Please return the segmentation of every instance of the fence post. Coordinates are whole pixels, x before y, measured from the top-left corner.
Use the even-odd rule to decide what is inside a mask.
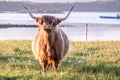
[[[86,24],[86,42],[88,39],[88,24]]]

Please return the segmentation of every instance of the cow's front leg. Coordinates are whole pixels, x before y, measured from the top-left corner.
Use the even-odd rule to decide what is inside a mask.
[[[47,67],[47,61],[40,61],[40,63],[42,67],[42,74],[46,73]]]

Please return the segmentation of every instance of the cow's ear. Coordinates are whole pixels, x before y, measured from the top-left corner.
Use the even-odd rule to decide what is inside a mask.
[[[36,23],[39,24],[43,24],[43,20],[39,19],[36,19]]]
[[[58,19],[53,19],[53,26],[54,26],[58,25],[61,21]]]
[[[36,19],[37,24],[39,20],[40,19]]]
[[[59,19],[57,19],[57,24],[61,23],[61,20]]]

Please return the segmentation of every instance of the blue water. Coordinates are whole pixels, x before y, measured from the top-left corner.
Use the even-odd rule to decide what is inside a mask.
[[[104,41],[112,41],[110,40],[116,41],[120,41],[120,25],[114,25],[116,26],[112,25],[111,26],[109,25],[102,26],[100,25],[96,26],[96,25],[89,24],[88,29],[88,41],[100,40],[101,42],[101,40]],[[0,40],[24,40],[22,39],[27,40],[31,40],[34,38],[34,34],[35,35],[38,28],[37,27],[33,28],[29,27],[30,28],[26,27],[22,27],[18,28],[12,27],[14,28],[0,28]],[[81,25],[77,24],[71,24],[74,25],[78,25],[75,27],[62,27],[62,29],[67,35],[69,39],[69,40],[76,41],[85,41],[86,39],[86,28],[84,24]]]
[[[107,41],[111,40],[118,41],[120,40],[120,19],[102,19],[98,17],[103,15],[106,16],[116,16],[116,13],[110,12],[72,12],[68,19],[62,23],[60,24],[67,24],[75,26],[76,27],[62,27],[63,30],[67,35],[70,40],[79,41],[85,41],[86,39],[86,29],[85,24],[79,24],[82,23],[88,23],[88,41],[99,40],[103,40]],[[24,39],[31,40],[33,39],[36,32],[38,28],[24,28],[26,27],[17,28],[13,27],[15,28],[0,28],[0,40],[12,40],[10,39],[18,40],[22,40]],[[30,17],[28,14],[24,13],[0,13],[0,24],[36,24]],[[55,16],[59,18],[60,18],[64,17],[67,13],[66,11],[64,14],[48,14],[51,15]],[[44,14],[42,14],[33,14],[36,16],[40,16]],[[98,25],[99,24],[110,24],[108,25]],[[91,23],[97,23],[97,25],[94,25]],[[76,24],[73,24],[74,23]]]
[[[102,19],[98,17],[101,16],[116,16],[117,12],[72,12],[69,17],[66,21],[63,22],[66,23],[93,23],[108,24],[120,24],[120,19]],[[0,13],[0,24],[6,23],[17,24],[17,23],[20,24],[36,24],[31,21],[33,21],[28,14],[24,13]],[[64,12],[64,14],[47,14],[50,15],[55,16],[59,18],[60,18],[64,17],[67,13],[68,12]],[[40,17],[40,16],[44,14],[37,14],[39,13],[33,15]]]

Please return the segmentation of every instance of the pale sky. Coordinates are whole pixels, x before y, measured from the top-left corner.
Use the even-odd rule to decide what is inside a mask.
[[[37,2],[46,3],[59,2],[85,2],[98,1],[117,1],[115,0],[0,0],[1,1],[28,1]]]

